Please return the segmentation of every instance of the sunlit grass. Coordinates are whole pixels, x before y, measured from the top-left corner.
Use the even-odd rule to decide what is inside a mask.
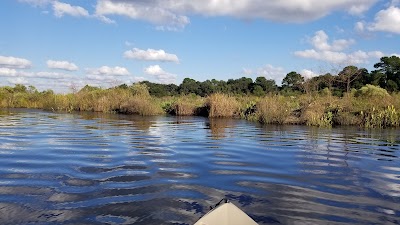
[[[302,124],[312,126],[328,127],[340,125],[353,125],[370,128],[400,127],[400,93],[388,94],[385,90],[370,85],[341,97],[335,97],[328,93],[321,94],[289,96],[269,95],[264,97],[250,96],[234,96],[218,93],[205,97],[190,95],[174,96],[157,98],[150,95],[146,86],[141,84],[137,84],[126,88],[114,88],[106,89],[87,87],[75,93],[65,94],[56,94],[52,91],[36,92],[18,92],[9,87],[0,87],[0,108],[35,108],[48,110],[69,112],[80,111],[111,113],[135,114],[144,116],[168,114],[180,116],[193,115],[209,116],[210,118],[223,117],[238,117],[252,121],[257,121],[263,124]]]

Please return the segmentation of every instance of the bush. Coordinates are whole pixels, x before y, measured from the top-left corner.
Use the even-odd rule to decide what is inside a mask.
[[[328,127],[332,126],[333,116],[332,112],[328,111],[327,112],[327,107],[323,102],[319,101],[314,101],[302,109],[302,116],[301,114],[302,120],[307,124],[305,125],[313,126]]]
[[[363,117],[364,126],[367,128],[373,128],[377,127],[378,128],[395,127],[399,127],[400,125],[400,111],[396,110],[394,106],[388,106],[387,108],[382,110],[378,110],[374,108],[373,109],[366,112],[361,112],[361,116]]]
[[[356,91],[355,96],[358,97],[368,98],[369,97],[386,97],[390,96],[386,90],[380,87],[368,84],[367,85],[363,87]]]

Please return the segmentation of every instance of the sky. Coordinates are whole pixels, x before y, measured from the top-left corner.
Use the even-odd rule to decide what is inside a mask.
[[[40,91],[50,89],[60,93],[65,93],[79,89],[88,84],[105,88],[146,80],[166,84],[172,83],[179,84],[187,77],[200,81],[211,79],[223,80],[236,79],[244,76],[254,79],[260,76],[275,80],[279,86],[286,74],[294,70],[307,78],[327,73],[336,74],[348,64],[373,70],[373,66],[382,56],[400,55],[400,0],[338,0],[332,1],[308,0],[84,0],[0,0],[0,86],[33,85]]]

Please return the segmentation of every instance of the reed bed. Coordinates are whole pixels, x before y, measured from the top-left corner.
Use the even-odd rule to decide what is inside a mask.
[[[230,96],[226,94],[217,93],[211,95],[207,97],[205,107],[206,107],[208,111],[208,115],[210,118],[225,117],[234,117],[239,115],[239,103],[236,99],[235,97]]]
[[[216,93],[206,97],[201,97],[193,94],[160,98],[156,98],[150,95],[146,86],[142,84],[136,84],[126,88],[114,88],[106,89],[86,87],[76,93],[64,94],[56,94],[51,91],[40,92],[36,91],[18,91],[9,87],[0,87],[0,108],[34,108],[65,112],[80,111],[87,111],[109,113],[137,114],[143,116],[169,114],[180,116],[193,115],[207,116],[211,118],[226,117],[237,117],[266,124],[302,124],[311,126],[328,127],[342,125],[353,125],[368,128],[400,127],[400,93],[389,94],[385,89],[369,85],[340,97],[335,97],[328,93],[317,95],[305,95],[292,96],[270,95],[264,97],[250,96],[231,96],[227,94]]]
[[[267,124],[283,124],[288,123],[289,117],[294,110],[293,105],[289,97],[280,96],[276,95],[277,96],[267,96],[260,100],[256,105],[256,117],[260,123]]]

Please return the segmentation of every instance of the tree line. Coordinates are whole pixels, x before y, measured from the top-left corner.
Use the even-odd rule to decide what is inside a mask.
[[[374,64],[375,70],[370,72],[364,68],[359,68],[355,66],[346,66],[341,71],[336,74],[326,73],[306,80],[302,75],[294,71],[288,73],[284,78],[281,85],[279,87],[274,80],[259,76],[254,80],[247,77],[243,77],[236,79],[230,79],[226,81],[213,79],[202,81],[197,81],[191,78],[185,78],[180,85],[170,84],[161,84],[148,81],[139,82],[148,86],[150,95],[158,97],[171,96],[193,94],[204,97],[214,93],[220,93],[242,95],[250,95],[263,96],[270,93],[274,94],[291,95],[325,90],[329,90],[334,96],[342,96],[344,92],[349,92],[353,89],[358,89],[368,84],[378,86],[385,89],[389,92],[396,92],[400,91],[400,58],[396,56],[381,57],[380,62]],[[128,88],[128,85],[124,84],[119,86],[121,88]]]
[[[310,93],[328,91],[335,96],[341,97],[345,92],[349,92],[353,89],[359,89],[368,84],[380,87],[391,93],[400,91],[400,58],[396,56],[384,57],[381,58],[379,62],[374,64],[374,70],[370,72],[364,68],[359,68],[355,66],[347,66],[335,75],[328,73],[313,77],[310,79],[306,79],[300,73],[293,71],[288,73],[284,78],[281,85],[279,87],[274,80],[259,76],[254,80],[247,77],[243,77],[236,79],[230,79],[226,81],[213,79],[204,81],[197,81],[191,78],[185,78],[181,84],[163,84],[146,81],[138,82],[147,86],[150,95],[157,97],[173,96],[194,94],[203,97],[216,93],[240,95],[247,95],[264,96],[268,94],[280,94],[286,96],[291,96],[306,93]],[[23,85],[18,84],[13,87],[5,87],[1,88],[0,94],[11,93],[38,93],[35,87],[31,86],[26,87]],[[87,85],[79,91],[87,91],[100,90],[100,88]],[[123,84],[113,88],[131,89],[132,85]],[[40,94],[53,94],[53,90],[46,90]]]

